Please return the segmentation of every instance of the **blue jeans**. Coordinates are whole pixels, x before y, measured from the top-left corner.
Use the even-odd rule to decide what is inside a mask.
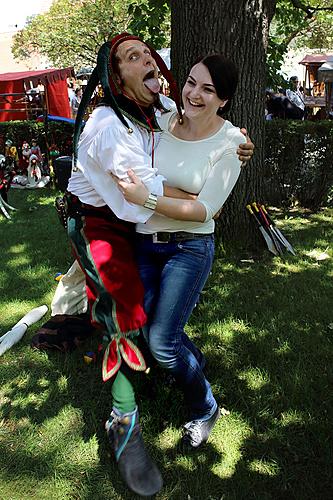
[[[174,377],[183,393],[191,412],[191,419],[208,418],[216,409],[217,405],[212,393],[211,388],[203,373],[199,362],[202,354],[184,332],[184,328],[198,300],[199,295],[205,284],[212,266],[214,254],[214,239],[212,234],[196,239],[178,242],[156,243],[137,234],[136,253],[140,275],[145,289],[145,310],[148,315],[148,321],[145,333],[146,338],[153,356],[161,366],[167,369]]]

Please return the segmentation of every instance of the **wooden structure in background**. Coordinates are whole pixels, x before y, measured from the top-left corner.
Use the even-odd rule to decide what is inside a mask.
[[[322,78],[322,72],[320,69],[323,65],[333,60],[333,53],[329,54],[321,53],[323,54],[313,54],[305,56],[300,63],[305,66],[305,106],[309,108],[318,108],[321,110],[322,118],[325,118],[331,110],[332,102],[332,82]]]

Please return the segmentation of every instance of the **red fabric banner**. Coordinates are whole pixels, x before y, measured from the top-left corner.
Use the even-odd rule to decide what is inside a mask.
[[[59,80],[52,83],[47,83],[46,87],[47,91],[48,109],[48,114],[53,115],[69,118],[71,118],[71,115],[69,102],[67,84],[66,80]]]
[[[0,96],[0,110],[6,110],[25,109],[24,95],[20,95],[14,96],[10,95],[6,96]],[[9,81],[0,81],[0,94],[24,93],[23,80],[11,80]],[[27,114],[26,111],[0,111],[0,122],[15,120],[23,120],[27,118]],[[19,101],[20,98],[23,101]]]

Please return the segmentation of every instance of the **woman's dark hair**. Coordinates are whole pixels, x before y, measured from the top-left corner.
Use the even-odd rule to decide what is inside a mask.
[[[218,110],[217,114],[221,116],[228,112],[231,107],[231,102],[236,90],[238,82],[238,70],[234,63],[220,54],[213,54],[204,57],[199,61],[206,66],[209,72],[216,90],[217,96],[221,99],[227,99],[228,101],[222,110]]]

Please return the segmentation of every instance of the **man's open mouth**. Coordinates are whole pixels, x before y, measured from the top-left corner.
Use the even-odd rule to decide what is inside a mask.
[[[148,73],[145,76],[143,80],[144,85],[153,93],[156,94],[159,92],[160,88],[160,84],[158,80],[155,75],[155,71],[153,70]]]

